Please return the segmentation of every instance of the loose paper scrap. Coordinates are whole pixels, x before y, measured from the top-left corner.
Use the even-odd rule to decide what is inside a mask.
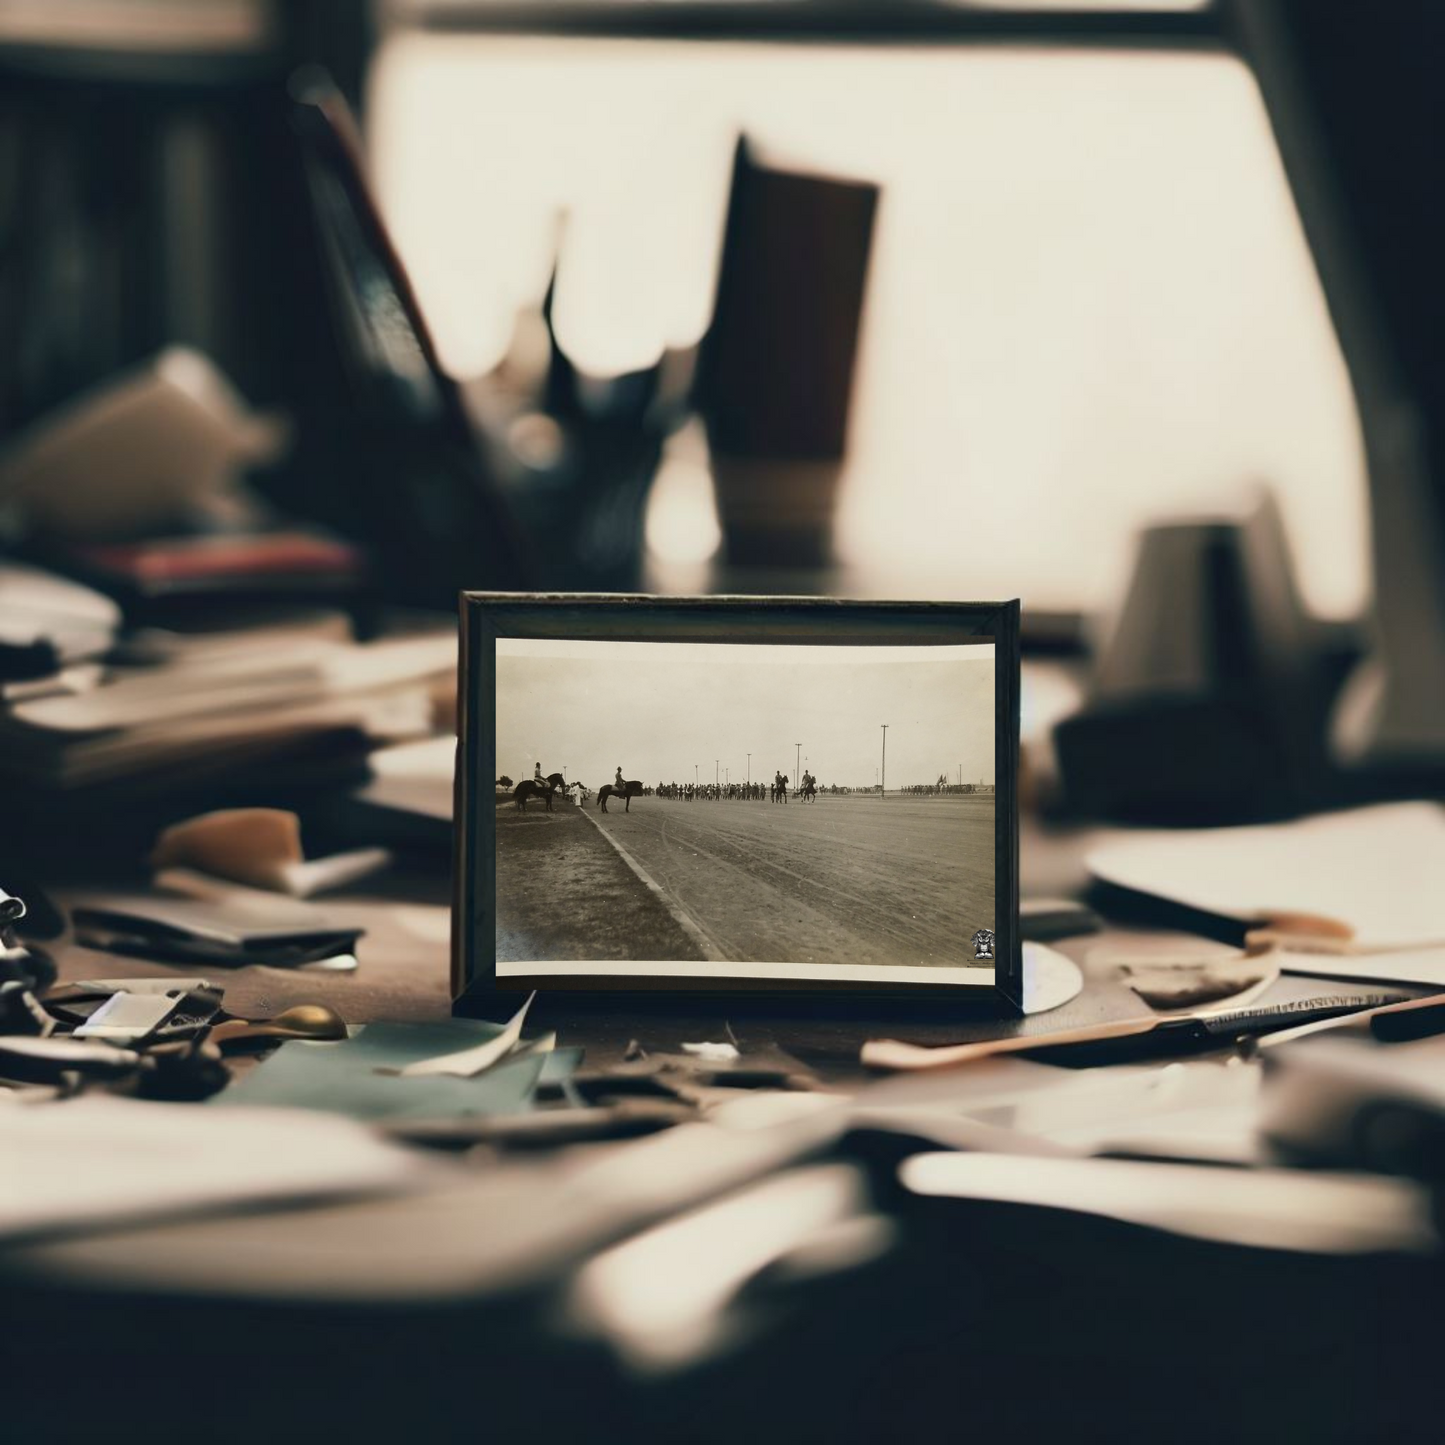
[[[1236,1007],[1254,1000],[1277,981],[1280,971],[1277,955],[1250,960],[1241,955],[1187,962],[1165,963],[1129,959],[1119,964],[1119,971],[1125,983],[1150,1007],[1162,1011],[1188,1010],[1227,1002]]]
[[[535,990],[496,1037],[476,1046],[456,1052],[417,1060],[398,1071],[405,1077],[445,1075],[463,1078],[472,1078],[497,1064],[517,1047],[527,1013],[536,996]]]
[[[0,1155],[6,1162],[4,1190],[0,1190],[0,1239],[114,1228],[117,1224],[176,1219],[297,1200],[382,1194],[408,1188],[427,1177],[423,1162],[348,1121],[298,1113],[282,1117],[271,1111],[236,1109],[224,1118],[209,1116],[194,1106],[89,1095],[48,1108],[17,1107],[0,1110]]]
[[[1278,935],[1276,940],[1291,948],[1312,934],[1321,947],[1351,946],[1360,951],[1445,944],[1445,904],[1439,890],[1421,886],[1420,880],[1438,875],[1445,860],[1445,812],[1435,803],[1409,802],[1330,813],[1281,824],[1123,834],[1097,847],[1087,859],[1090,872],[1103,882],[1235,922],[1245,928]]]
[[[900,1182],[913,1193],[934,1198],[995,1201],[1091,1214],[1230,1245],[1340,1255],[1389,1252],[1432,1253],[1439,1245],[1430,1217],[1429,1192],[1413,1181],[1349,1174],[1277,1169],[1236,1169],[1202,1165],[951,1152],[914,1154],[900,1166]]]
[[[507,1059],[477,1078],[459,1078],[447,1075],[407,1077],[402,1072],[407,1064],[498,1036],[498,1024],[459,1019],[430,1024],[373,1024],[362,1027],[350,1040],[335,1042],[291,1042],[209,1103],[213,1105],[261,1105],[328,1110],[358,1118],[438,1118],[522,1112],[530,1108],[538,1083],[566,1080],[582,1060],[579,1048]]]
[[[728,1063],[738,1060],[741,1056],[736,1046],[729,1042],[700,1041],[702,1042],[682,1042],[681,1049],[687,1054],[707,1062]]]

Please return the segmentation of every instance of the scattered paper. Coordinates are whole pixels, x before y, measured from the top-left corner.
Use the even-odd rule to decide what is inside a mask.
[[[96,899],[72,911],[77,941],[83,946],[160,961],[231,967],[257,963],[290,968],[303,966],[340,971],[355,970],[354,946],[363,929],[342,926],[313,904],[218,879],[205,879],[186,896],[149,892]]]
[[[1432,802],[1374,806],[1275,825],[1129,834],[1094,851],[1087,860],[1091,873],[1102,881],[1261,929],[1281,928],[1285,934],[1313,933],[1344,938],[1363,950],[1445,944],[1445,895],[1425,883],[1445,872],[1445,810]]]
[[[680,1045],[683,1052],[708,1062],[734,1062],[742,1056],[736,1046],[727,1041],[715,1042],[703,1042],[685,1042]]]
[[[383,848],[358,849],[313,860],[304,858],[298,817],[292,812],[270,808],[237,808],[206,813],[174,825],[162,832],[151,858],[160,886],[199,897],[207,896],[208,884],[223,880],[303,898],[350,884],[388,865],[392,856]]]
[[[557,1050],[558,1038],[555,1031],[550,1031],[533,1039],[519,1042],[514,1051],[514,1057],[533,1054],[550,1054]]]
[[[1083,990],[1083,973],[1075,962],[1065,955],[1040,943],[1026,941],[1022,945],[1023,1012],[1028,1015],[1047,1012],[1066,1004]]]
[[[1445,988],[1445,947],[1334,955],[1285,951],[1276,956],[1285,973],[1339,979],[1423,984]]]
[[[574,1048],[508,1058],[475,1078],[462,1078],[444,1074],[406,1076],[407,1064],[436,1057],[439,1049],[454,1053],[460,1044],[496,1038],[500,1026],[475,1020],[451,1020],[432,1024],[370,1024],[359,1029],[349,1040],[334,1042],[289,1041],[205,1107],[256,1105],[326,1110],[365,1119],[396,1118],[453,1118],[471,1115],[519,1113],[531,1108],[538,1084],[567,1080],[581,1061],[581,1051]]]
[[[312,959],[300,964],[286,966],[308,971],[325,972],[356,972],[359,966],[356,956],[350,953],[340,953],[323,958]],[[258,960],[261,966],[268,966],[265,960]]]
[[[244,1210],[259,1203],[391,1192],[428,1173],[416,1156],[387,1144],[352,1122],[299,1113],[235,1109],[222,1116],[194,1106],[88,1097],[44,1107],[0,1109],[0,1232],[2,1238],[72,1232],[154,1219],[172,1219],[229,1208]]]
[[[899,1176],[906,1188],[925,1196],[1031,1205],[1105,1217],[1226,1244],[1315,1253],[1433,1252],[1437,1245],[1428,1189],[1404,1179],[1275,1169],[1230,1169],[1201,1165],[952,1152],[915,1155],[902,1163]]]
[[[1227,1001],[1236,1008],[1258,997],[1278,979],[1280,971],[1275,954],[1264,960],[1250,960],[1240,956],[1221,960],[1206,960],[1195,963],[1124,963],[1118,967],[1124,981],[1150,1007],[1163,1011],[1186,1010]]]
[[[865,1176],[859,1168],[845,1163],[788,1170],[698,1209],[666,1221],[592,1258],[578,1272],[564,1305],[574,1327],[608,1341],[636,1369],[651,1371],[677,1369],[701,1359],[727,1331],[728,1304],[746,1284],[766,1269],[827,1240],[838,1245],[833,1264],[859,1263],[887,1249],[893,1243],[893,1230],[869,1208]]]
[[[144,892],[95,899],[74,911],[77,923],[102,927],[152,929],[162,936],[182,936],[260,952],[269,944],[298,939],[322,938],[334,934],[354,939],[362,930],[346,926],[316,905],[217,879],[207,879],[181,894]]]
[[[535,991],[495,1037],[468,1049],[414,1061],[399,1071],[404,1077],[445,1075],[462,1078],[472,1078],[497,1064],[517,1047],[527,1013],[536,996]]]
[[[899,1074],[868,1087],[844,1104],[853,1127],[875,1129],[933,1141],[937,1146],[986,1152],[1066,1156],[1112,1153],[1249,1165],[1264,1159],[1255,1124],[1261,1070],[1257,1062],[1197,1060],[1106,1066],[1076,1072],[1014,1057],[999,1057],[953,1072]]]
[[[181,1004],[184,995],[174,988],[168,993],[117,991],[90,1015],[88,1019],[74,1030],[75,1038],[98,1039],[119,1043],[132,1043],[147,1038],[165,1023]]]
[[[123,978],[78,980],[63,986],[65,991],[83,991],[99,993],[116,993],[124,991],[133,994],[167,994],[173,992],[184,993],[213,988],[213,984],[207,978],[199,977],[166,976],[157,978]]]

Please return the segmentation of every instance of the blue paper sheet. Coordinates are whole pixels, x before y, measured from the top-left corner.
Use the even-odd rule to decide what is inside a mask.
[[[389,1072],[416,1061],[467,1048],[496,1036],[503,1026],[476,1020],[453,1020],[432,1024],[368,1024],[349,1039],[332,1042],[291,1041],[281,1046],[272,1057],[211,1101],[215,1105],[277,1106],[325,1110],[363,1119],[411,1117],[441,1118],[523,1112],[531,1108],[538,1083],[566,1079],[581,1061],[581,1049],[566,1049],[509,1060],[472,1079],[437,1076],[398,1077]]]

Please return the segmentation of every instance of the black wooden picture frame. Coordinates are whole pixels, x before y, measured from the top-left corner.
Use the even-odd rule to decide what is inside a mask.
[[[623,594],[530,594],[466,592],[460,598],[460,663],[455,825],[452,994],[455,1014],[499,1017],[515,1009],[521,990],[536,986],[567,995],[570,1002],[625,1006],[628,999],[675,995],[693,1009],[710,997],[725,998],[730,1010],[756,999],[770,1004],[813,997],[848,1001],[865,1008],[893,1001],[946,1002],[1016,1014],[1022,1011],[1022,958],[1018,918],[1019,829],[1017,792],[1020,706],[1019,602],[860,601],[803,597],[666,597]],[[498,979],[496,971],[495,828],[497,638],[844,646],[956,645],[988,637],[995,647],[995,965],[992,985],[739,980],[580,975]]]

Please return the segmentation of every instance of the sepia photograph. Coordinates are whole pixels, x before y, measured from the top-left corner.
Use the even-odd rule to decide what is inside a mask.
[[[496,976],[616,976],[913,984],[993,984],[995,954],[995,671],[993,642],[939,646],[837,646],[498,638],[496,646]]]

